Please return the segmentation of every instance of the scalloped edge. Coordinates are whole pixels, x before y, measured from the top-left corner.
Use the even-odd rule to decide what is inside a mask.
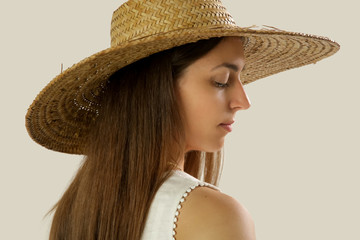
[[[175,236],[176,234],[176,230],[178,218],[180,212],[179,212],[182,207],[182,204],[191,191],[198,187],[204,187],[202,186],[211,187],[209,183],[203,182],[198,182],[197,184],[193,185],[187,189],[180,199],[175,212],[174,215],[175,216],[173,220],[172,238],[172,240],[176,240]]]

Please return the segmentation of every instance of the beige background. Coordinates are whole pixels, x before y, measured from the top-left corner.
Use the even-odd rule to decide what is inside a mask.
[[[237,114],[234,130],[226,140],[226,159],[220,188],[226,193],[234,197],[246,206],[255,220],[257,239],[282,240],[324,239],[329,240],[360,240],[359,147],[360,137],[359,90],[359,53],[358,8],[352,0],[345,0],[334,3],[326,0],[313,0],[291,1],[287,0],[255,1],[223,0],[239,25],[244,26],[265,24],[283,29],[327,36],[339,42],[343,46],[337,54],[316,64],[292,70],[262,79],[245,87],[252,103],[252,108]],[[51,218],[41,219],[60,197],[77,169],[81,157],[53,152],[39,146],[30,139],[24,127],[24,117],[27,109],[37,94],[60,70],[61,63],[67,68],[78,61],[109,46],[109,34],[111,14],[123,1],[64,0],[60,1],[1,1],[0,12],[1,110],[0,138],[1,142],[0,192],[0,239],[47,239]]]

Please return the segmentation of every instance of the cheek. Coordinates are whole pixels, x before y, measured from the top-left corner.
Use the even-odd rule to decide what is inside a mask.
[[[211,152],[221,149],[224,143],[225,131],[218,126],[224,119],[226,112],[225,106],[226,100],[225,91],[222,91],[208,83],[204,80],[202,83],[197,82],[201,77],[190,79],[182,79],[184,80],[178,90],[179,95],[185,119],[185,126],[186,144],[188,150],[197,150]]]
[[[185,94],[184,99],[184,106],[189,125],[201,125],[210,121],[211,119],[211,115],[213,115],[212,111],[214,111],[216,103],[217,102],[213,100],[211,96],[204,91],[190,91]]]
[[[222,118],[221,114],[223,114],[222,110],[222,106],[224,102],[221,95],[214,91],[200,91],[188,93],[184,96],[183,100],[186,119],[187,131],[188,136],[192,141],[196,141],[199,145],[199,141],[204,142],[208,141],[212,138],[217,136],[217,126],[220,122]]]

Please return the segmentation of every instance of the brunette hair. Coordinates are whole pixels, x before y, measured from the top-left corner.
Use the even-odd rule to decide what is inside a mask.
[[[177,80],[187,66],[206,54],[220,42],[222,38],[213,38],[192,43],[154,54],[129,65],[119,70],[109,78],[109,82],[101,100],[101,107],[99,115],[92,125],[92,129],[88,138],[84,160],[72,182],[58,203],[48,213],[55,211],[50,233],[50,240],[76,240],[80,239],[93,240],[98,239],[105,240],[140,240],[143,231],[151,203],[159,187],[171,174],[171,170],[176,168],[171,163],[177,165],[185,148],[182,112],[177,96],[176,85]],[[217,186],[222,172],[222,151],[211,153],[196,151],[192,151],[185,154],[184,171],[197,178]]]

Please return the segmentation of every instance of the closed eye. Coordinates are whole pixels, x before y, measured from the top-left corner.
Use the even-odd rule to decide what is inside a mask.
[[[227,87],[230,85],[228,83],[222,84],[224,83],[220,83],[215,81],[216,82],[214,82],[216,87],[223,88]]]

